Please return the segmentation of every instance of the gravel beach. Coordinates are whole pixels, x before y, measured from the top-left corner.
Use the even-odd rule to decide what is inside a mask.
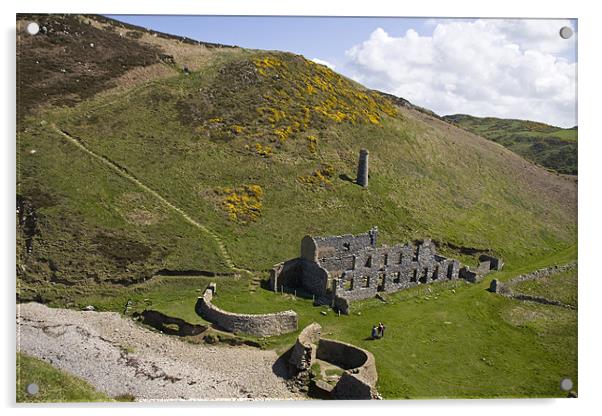
[[[241,400],[298,399],[306,398],[288,390],[284,380],[277,375],[285,370],[276,364],[277,354],[273,351],[265,351],[250,347],[212,346],[191,344],[163,334],[147,330],[133,321],[113,312],[78,311],[50,308],[38,303],[17,304],[17,348],[21,351],[86,380],[102,392],[112,397],[125,394],[132,394],[138,401],[243,399]]]

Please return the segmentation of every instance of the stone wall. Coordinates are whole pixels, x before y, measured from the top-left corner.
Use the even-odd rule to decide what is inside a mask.
[[[275,265],[270,271],[269,286],[272,290],[277,291],[281,290],[283,286],[286,287],[296,287],[301,286],[302,266],[302,259],[296,258]]]
[[[488,261],[480,261],[480,262],[477,268],[476,273],[480,275],[484,275],[488,273],[492,270],[491,265],[491,261],[487,260]]]
[[[297,377],[309,383],[307,374],[313,363],[317,359],[331,363],[345,370],[335,386],[330,392],[331,398],[353,400],[379,398],[378,393],[375,388],[378,377],[374,358],[371,353],[353,345],[334,340],[321,338],[321,325],[313,323],[302,330],[292,350],[289,362],[298,373]]]
[[[307,260],[316,262],[328,258],[345,257],[367,247],[376,247],[378,232],[377,228],[375,227],[366,233],[355,235],[348,234],[335,236],[319,237],[306,236],[302,239],[301,248],[301,257]]]
[[[514,293],[512,287],[514,284],[526,281],[544,278],[559,273],[574,269],[576,267],[576,263],[571,263],[559,266],[553,266],[540,269],[533,272],[518,276],[508,281],[503,283],[494,278],[490,284],[489,291],[500,295],[518,300],[529,301],[543,304],[559,306],[570,309],[575,309],[575,306],[569,305],[553,299],[548,299],[544,297],[531,295],[520,293]]]
[[[321,326],[316,323],[312,323],[301,331],[292,350],[289,362],[295,369],[300,371],[307,370],[311,367],[312,362],[316,359],[317,347],[318,342],[321,336]]]
[[[507,284],[514,283],[546,277],[562,272],[574,269],[577,265],[577,263],[568,263],[570,264],[552,266],[536,270],[536,271],[518,276],[505,283]]]
[[[318,263],[310,262],[304,260],[302,266],[301,283],[301,287],[309,292],[318,296],[323,296],[327,293],[329,275],[328,271],[320,266]]]
[[[490,263],[490,270],[500,270],[502,269],[504,264],[501,258],[498,258],[490,255],[484,254],[479,257],[479,262],[484,262],[489,261]]]
[[[227,331],[237,333],[263,337],[283,334],[296,331],[298,327],[298,315],[292,310],[282,312],[267,314],[241,314],[224,311],[212,304],[213,291],[209,288],[204,292],[203,296],[198,298],[195,308],[196,312],[204,319],[217,325]]]
[[[462,267],[459,272],[459,277],[463,279],[472,283],[476,283],[481,277],[482,276],[477,273],[478,272],[472,271],[467,267]]]
[[[334,279],[332,292],[336,298],[341,298],[351,301],[369,298],[374,296],[380,291],[391,293],[420,284],[428,284],[438,280],[457,279],[459,272],[459,262],[436,254],[435,246],[427,240],[416,247],[409,245],[396,245],[391,247],[367,248],[358,251],[354,256],[355,260],[352,268],[345,271],[338,279]],[[344,314],[346,309],[340,309]]]
[[[321,338],[319,342],[316,356],[318,359],[330,362],[346,370],[337,383],[332,391],[333,398],[347,400],[368,400],[377,397],[378,394],[375,387],[378,377],[375,362],[373,355],[369,352],[353,345],[333,340]]]

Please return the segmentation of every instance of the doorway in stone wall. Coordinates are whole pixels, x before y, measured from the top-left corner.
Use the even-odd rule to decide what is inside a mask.
[[[386,273],[383,273],[378,275],[377,280],[378,283],[377,288],[378,291],[383,291],[385,290],[386,282]]]
[[[421,274],[419,281],[421,283],[426,284],[428,280],[428,268],[424,268]]]
[[[415,283],[419,282],[418,281],[418,271],[417,269],[413,269],[411,273],[410,282]]]

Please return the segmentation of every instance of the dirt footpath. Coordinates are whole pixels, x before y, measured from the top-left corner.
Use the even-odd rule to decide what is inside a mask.
[[[288,390],[283,379],[275,374],[283,374],[284,369],[275,364],[278,357],[274,351],[264,351],[250,347],[213,346],[191,344],[166,335],[150,331],[116,313],[110,312],[88,312],[49,308],[39,303],[17,304],[17,349],[45,361],[58,368],[85,379],[100,391],[112,397],[129,393],[139,401],[159,400],[274,399],[304,399]]]

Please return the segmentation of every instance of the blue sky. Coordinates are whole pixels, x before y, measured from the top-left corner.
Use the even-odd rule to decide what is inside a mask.
[[[110,15],[109,17],[122,21],[163,32],[185,36],[198,40],[239,46],[249,48],[287,51],[303,55],[309,58],[320,58],[336,64],[342,64],[345,57],[345,51],[369,37],[374,30],[379,27],[383,28],[393,35],[402,35],[409,29],[414,29],[421,33],[427,34],[431,30],[426,23],[426,19],[414,18],[385,18],[303,17],[208,16]]]
[[[501,20],[402,18],[384,17],[380,18],[301,17],[110,15],[115,19],[163,32],[185,36],[199,40],[252,48],[293,52],[329,65],[337,71],[368,86],[401,96],[440,114],[465,113],[480,116],[531,119],[565,127],[576,125],[576,34],[569,40],[561,39],[558,33],[561,26],[570,26],[577,32],[577,23],[573,20]]]

